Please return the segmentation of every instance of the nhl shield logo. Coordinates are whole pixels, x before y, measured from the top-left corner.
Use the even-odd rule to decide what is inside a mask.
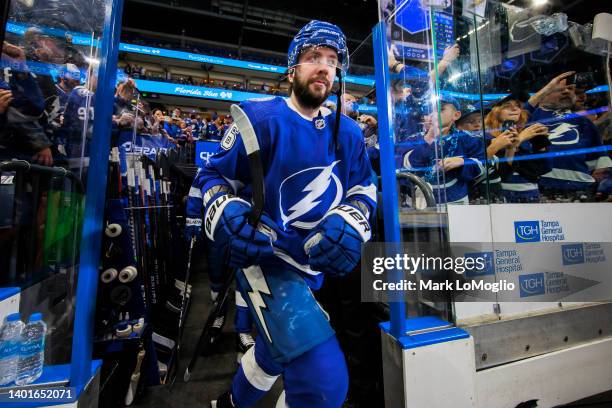
[[[315,120],[315,125],[316,129],[322,129],[326,126],[325,124],[325,120],[322,118],[318,118],[316,119]]]

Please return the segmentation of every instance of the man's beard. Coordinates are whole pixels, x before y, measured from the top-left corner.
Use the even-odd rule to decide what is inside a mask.
[[[547,101],[547,103],[542,103],[542,106],[548,109],[553,110],[561,110],[572,109],[575,104],[575,98],[569,97],[562,97],[553,101]]]
[[[309,81],[304,82],[300,80],[299,76],[295,75],[292,90],[301,106],[306,108],[315,109],[321,106],[329,96],[331,93],[331,88],[328,88],[328,84],[326,79],[318,78],[314,78]],[[321,79],[326,82],[326,91],[321,95],[315,95],[309,88],[310,84]]]

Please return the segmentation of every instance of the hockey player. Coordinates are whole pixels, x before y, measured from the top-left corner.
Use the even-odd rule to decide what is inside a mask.
[[[340,407],[345,399],[348,383],[346,364],[335,335],[324,312],[315,301],[311,291],[320,288],[324,275],[342,276],[352,271],[359,261],[361,246],[371,235],[368,219],[375,207],[376,190],[371,181],[371,169],[360,129],[355,122],[340,114],[341,108],[335,115],[321,106],[331,93],[335,77],[346,72],[349,63],[345,36],[337,26],[322,21],[312,21],[302,28],[290,45],[288,57],[288,79],[291,84],[291,97],[286,99],[278,97],[244,102],[240,105],[253,126],[261,151],[266,199],[263,218],[257,229],[249,224],[251,182],[245,148],[237,124],[233,124],[222,140],[220,152],[211,158],[209,165],[199,173],[205,214],[205,232],[210,239],[228,249],[230,264],[239,268],[235,278],[258,328],[256,343],[243,357],[230,390],[211,403],[212,407],[251,407],[271,388],[278,376],[283,375],[286,403],[293,408],[308,407]]]
[[[555,199],[560,197],[567,198],[580,197],[593,198],[597,189],[597,184],[592,175],[593,170],[611,168],[612,162],[603,146],[597,127],[588,119],[572,112],[576,98],[574,85],[568,85],[567,80],[575,72],[566,72],[554,78],[545,86],[536,93],[530,97],[526,106],[531,115],[531,121],[537,121],[547,126],[551,145],[549,150],[555,154],[552,158],[552,170],[542,176],[539,182],[541,192],[550,198]]]
[[[202,207],[203,207],[201,190],[203,178],[196,177],[190,189],[186,204],[186,216],[185,239],[190,240],[194,237],[198,239],[202,238],[201,226],[202,222]],[[238,290],[235,295],[236,313],[234,323],[236,334],[236,349],[238,357],[238,363],[247,350],[255,344],[251,334],[252,328],[252,322],[246,303]],[[216,302],[225,279],[224,275],[226,254],[222,253],[226,248],[221,247],[211,240],[205,239],[208,250],[208,267],[211,291],[211,301]],[[226,320],[227,306],[215,319],[210,330],[211,344],[215,342],[220,335]]]

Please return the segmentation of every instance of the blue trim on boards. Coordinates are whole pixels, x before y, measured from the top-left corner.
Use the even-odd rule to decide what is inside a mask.
[[[414,318],[405,320],[406,331],[398,337],[393,335],[398,341],[403,350],[410,349],[462,339],[469,338],[469,333],[462,329],[455,327],[442,328],[438,330],[434,330],[424,333],[408,335],[407,333],[412,331],[432,329],[440,327],[448,326],[449,323],[439,318],[431,316]],[[382,322],[379,326],[385,333],[390,334],[391,328],[391,322]]]
[[[4,287],[0,288],[0,301],[6,300],[7,299],[15,295],[16,294],[20,293],[21,290],[20,287]]]
[[[386,27],[384,21],[380,21],[373,29],[373,39],[376,85],[376,94],[378,117],[378,124],[383,198],[382,202],[385,238],[386,243],[400,243],[400,236],[398,198],[394,152],[394,138],[392,124],[392,119],[388,62],[388,49],[386,41]],[[390,303],[391,325],[391,334],[398,339],[405,330],[405,304],[403,299],[391,299]],[[401,275],[399,271],[390,271],[389,278],[390,282],[401,280]]]

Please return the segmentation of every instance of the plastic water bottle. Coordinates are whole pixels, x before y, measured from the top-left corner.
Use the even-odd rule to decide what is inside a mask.
[[[24,385],[32,382],[39,378],[42,373],[44,361],[44,349],[46,329],[46,325],[42,319],[42,313],[33,313],[30,317],[28,322],[22,330],[21,339],[21,343],[19,353],[19,360],[15,382],[18,385]]]
[[[0,387],[9,384],[15,380],[16,372],[19,359],[19,350],[21,335],[24,324],[20,319],[20,313],[14,313],[7,316],[3,325],[0,331]]]

